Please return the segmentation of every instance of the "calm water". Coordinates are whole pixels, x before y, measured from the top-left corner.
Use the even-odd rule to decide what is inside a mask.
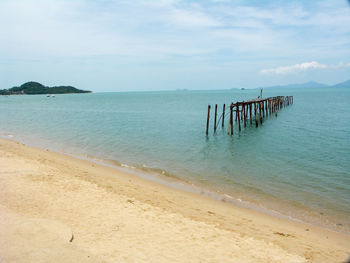
[[[0,136],[11,137],[33,145],[82,156],[88,156],[112,163],[136,168],[144,172],[184,181],[215,193],[227,202],[242,200],[242,203],[269,210],[310,223],[321,225],[340,231],[350,233],[350,89],[280,89],[282,90],[264,90],[264,97],[280,95],[294,95],[294,104],[281,110],[277,117],[271,116],[258,128],[248,125],[240,134],[236,131],[233,137],[227,135],[227,119],[224,129],[219,128],[214,136],[212,132],[213,123],[211,118],[210,136],[206,137],[205,132],[207,105],[218,103],[220,114],[222,110],[222,104],[238,100],[247,100],[258,96],[259,90],[144,92],[58,95],[54,98],[48,98],[44,95],[0,97]]]

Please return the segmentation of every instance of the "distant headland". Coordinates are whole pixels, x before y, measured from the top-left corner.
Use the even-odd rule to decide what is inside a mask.
[[[57,86],[51,87],[45,86],[37,82],[36,82],[30,81],[32,82],[27,82],[18,87],[14,87],[9,89],[4,89],[0,90],[0,95],[23,95],[50,94],[58,94],[77,93],[91,93],[91,91],[77,89],[77,88],[70,86]]]

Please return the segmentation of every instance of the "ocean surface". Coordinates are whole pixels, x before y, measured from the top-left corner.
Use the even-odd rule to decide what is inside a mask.
[[[223,103],[227,105],[232,101],[253,99],[260,95],[258,90],[183,91],[74,94],[58,95],[53,98],[44,95],[20,96],[0,96],[0,136],[20,141],[30,145],[53,150],[93,160],[124,169],[132,170],[139,175],[211,196],[225,202],[246,206],[284,217],[326,227],[341,232],[350,234],[350,89],[311,88],[307,89],[266,89],[263,93],[264,97],[283,95],[294,95],[294,104],[280,110],[277,116],[270,116],[257,128],[248,124],[239,134],[236,124],[233,136],[228,135],[228,116],[226,116],[224,129],[219,125],[217,132],[213,135],[213,114],[211,115],[209,136],[205,135],[207,106],[217,103],[220,116]]]

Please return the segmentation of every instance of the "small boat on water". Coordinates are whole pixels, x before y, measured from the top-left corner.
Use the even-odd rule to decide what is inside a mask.
[[[53,94],[49,95],[51,94],[47,94],[46,97],[55,97],[55,95]]]

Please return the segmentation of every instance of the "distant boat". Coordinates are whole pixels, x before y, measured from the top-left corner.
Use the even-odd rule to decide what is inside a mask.
[[[52,93],[51,97],[55,97],[54,93],[53,95]]]
[[[245,90],[245,88],[241,88],[241,90]]]
[[[48,95],[47,93],[46,97],[50,97],[49,93]]]

